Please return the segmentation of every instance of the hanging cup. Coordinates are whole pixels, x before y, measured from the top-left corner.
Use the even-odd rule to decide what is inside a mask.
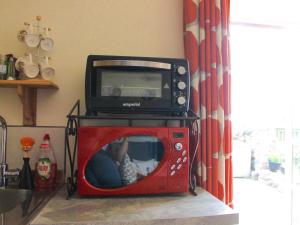
[[[53,39],[49,37],[48,30],[49,32],[50,28],[44,28],[44,34],[41,40],[40,45],[41,49],[46,50],[44,51],[49,51],[53,48],[54,44],[54,40]]]
[[[40,38],[38,34],[34,34],[33,31],[33,26],[30,24],[26,24],[27,26],[27,33],[24,37],[24,41],[27,46],[33,48],[38,46],[40,42]]]
[[[24,69],[24,65],[29,63],[29,54],[25,53],[24,56],[18,58],[15,63],[15,69],[20,72],[21,71]]]
[[[43,79],[48,80],[52,80],[55,74],[55,70],[49,63],[49,58],[46,56],[44,56],[43,60],[39,63],[40,71],[40,73]]]
[[[39,73],[39,69],[38,65],[33,63],[32,58],[32,56],[29,52],[28,57],[28,61],[25,61],[23,70],[24,74],[27,78],[35,78]]]

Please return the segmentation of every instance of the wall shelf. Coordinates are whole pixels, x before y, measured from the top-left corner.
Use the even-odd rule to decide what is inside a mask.
[[[37,89],[43,88],[44,89],[52,89],[56,90],[60,88],[57,85],[51,81],[40,79],[30,79],[26,80],[0,80],[0,87],[5,88],[16,88],[17,93],[21,100],[23,107],[23,125],[26,126],[35,126],[36,124],[36,119],[37,97]]]

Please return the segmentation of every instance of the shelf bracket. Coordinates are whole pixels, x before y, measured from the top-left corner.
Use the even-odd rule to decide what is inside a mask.
[[[35,126],[36,124],[36,119],[37,99],[37,90],[36,88],[19,85],[17,85],[17,93],[20,98],[21,101],[23,106],[23,125],[26,126]]]

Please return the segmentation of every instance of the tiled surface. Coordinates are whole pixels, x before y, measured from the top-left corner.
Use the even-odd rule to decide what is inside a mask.
[[[32,223],[32,225],[61,225],[65,224],[84,225],[138,225],[136,224],[149,225],[159,224],[168,225],[203,225],[226,225],[238,223],[238,214],[233,210],[206,192],[199,189],[196,197],[189,194],[179,195],[139,197],[101,198],[85,198],[75,197],[69,200],[65,200],[64,190],[55,196],[46,206]]]

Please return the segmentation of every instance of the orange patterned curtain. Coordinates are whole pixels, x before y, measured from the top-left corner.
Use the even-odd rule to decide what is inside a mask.
[[[198,151],[194,163],[194,170],[197,180],[197,184],[211,193],[232,207],[232,172],[231,141],[232,137],[231,132],[231,114],[230,77],[229,33],[228,29],[229,25],[229,0],[184,0],[184,23],[185,33],[184,37],[185,47],[185,54],[190,63],[191,79],[191,107],[193,111],[201,117]],[[192,139],[192,145],[196,146],[196,138]]]

